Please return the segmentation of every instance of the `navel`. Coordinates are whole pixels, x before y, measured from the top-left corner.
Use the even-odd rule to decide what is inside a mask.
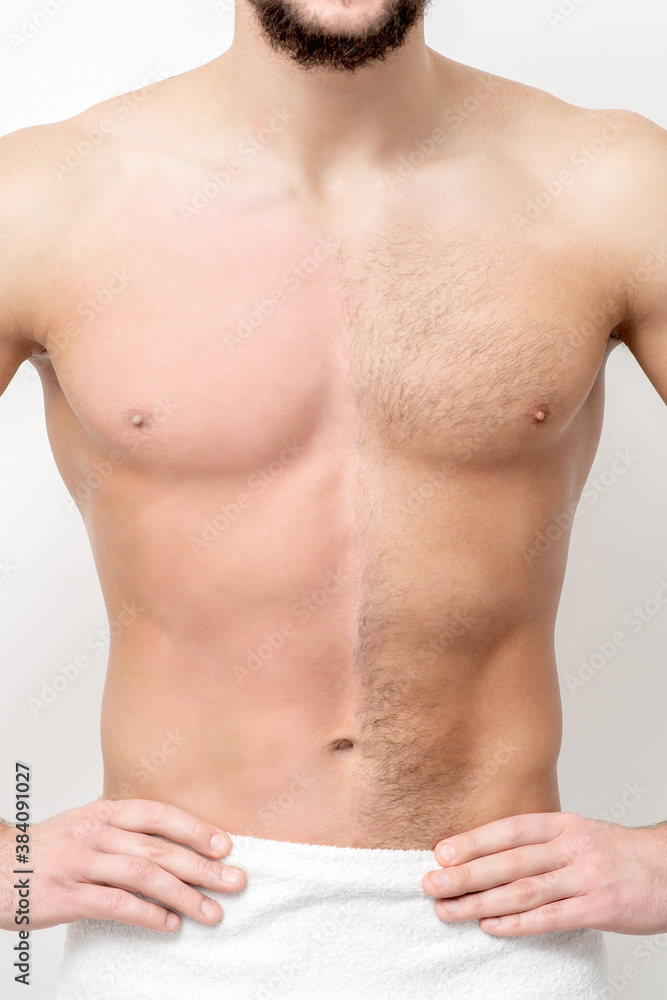
[[[329,745],[331,750],[336,753],[344,754],[350,751],[354,746],[354,742],[347,738],[341,738],[334,741]]]

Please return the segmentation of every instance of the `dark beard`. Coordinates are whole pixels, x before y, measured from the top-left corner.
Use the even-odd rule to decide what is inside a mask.
[[[289,4],[289,0],[249,0],[249,4],[257,19],[264,35],[274,50],[288,55],[303,68],[326,68],[336,70],[353,71],[372,62],[384,60],[388,52],[402,45],[409,30],[423,15],[431,0],[392,0],[378,21],[369,26],[364,33],[356,36],[327,34],[305,24],[298,13]]]

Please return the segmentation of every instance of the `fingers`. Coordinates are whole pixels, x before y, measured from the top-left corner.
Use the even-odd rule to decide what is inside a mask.
[[[83,918],[106,920],[113,920],[152,930],[168,933],[172,932],[180,927],[180,919],[178,915],[155,904],[139,898],[131,893],[118,888],[83,883],[76,887],[75,914],[71,919],[76,920]]]
[[[529,813],[503,818],[451,837],[439,842],[434,849],[435,859],[439,864],[447,866],[491,854],[526,845],[545,843],[560,835],[566,824],[574,814],[555,812],[553,813]],[[454,857],[448,857],[445,851],[446,847],[454,848],[455,853]]]
[[[545,874],[519,880],[513,883],[484,891],[460,896],[438,899],[435,905],[436,915],[442,920],[449,922],[478,919],[521,913],[567,898],[576,898],[579,890],[577,876],[569,869],[564,869],[558,872],[550,872]]]
[[[488,933],[500,936],[518,937],[572,930],[593,926],[590,920],[590,908],[584,897],[572,897],[555,901],[529,911],[499,917],[493,924],[489,919],[480,920],[480,927]]]
[[[469,862],[426,873],[422,881],[422,886],[427,894],[437,898],[444,897],[457,897],[464,893],[471,893],[485,890],[526,877],[562,869],[567,863],[564,848],[551,844],[533,844],[520,848],[478,858]]]
[[[222,908],[218,903],[163,869],[153,861],[142,857],[111,854],[101,852],[92,856],[88,864],[82,867],[82,877],[89,883],[100,883],[102,887],[112,891],[107,897],[119,911],[125,913],[130,903],[112,890],[125,890],[129,893],[139,892],[202,923],[211,924],[219,922],[222,916]],[[106,919],[117,919],[115,911],[104,914]],[[166,923],[166,914],[162,918],[162,924]],[[219,880],[217,889],[224,884]]]
[[[226,831],[179,808],[159,801],[136,799],[114,800],[109,812],[108,825],[134,832],[158,834],[177,843],[187,845],[202,854],[217,857],[225,857],[231,849],[231,839]],[[105,800],[104,804],[107,808],[111,806],[111,800]]]
[[[245,874],[241,869],[222,863],[218,860],[209,859],[187,848],[158,837],[130,832],[109,826],[101,838],[100,849],[110,854],[134,856],[150,860],[177,878],[192,885],[205,887],[219,892],[237,892],[244,888],[247,880]]]

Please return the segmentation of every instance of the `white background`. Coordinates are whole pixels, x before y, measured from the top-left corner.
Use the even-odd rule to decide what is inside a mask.
[[[558,625],[557,650],[563,690],[564,740],[559,770],[563,808],[591,816],[608,813],[628,827],[667,820],[667,790],[664,776],[667,614],[662,608],[573,693],[566,680],[621,628],[626,614],[652,597],[667,574],[667,409],[626,349],[619,348],[609,361],[604,435],[591,473],[589,494],[575,525]],[[105,625],[104,607],[80,516],[72,510],[47,446],[40,383],[30,364],[24,364],[0,402],[0,559],[14,567],[0,585],[2,704],[0,708],[0,814],[12,821],[14,760],[26,760],[32,767],[35,822],[101,795],[99,714],[105,667],[105,654],[93,655],[91,665],[53,704],[35,718],[27,701]],[[229,46],[233,33],[232,7],[205,0],[71,0],[18,52],[9,40],[39,8],[37,0],[4,0],[0,17],[0,135],[30,124],[62,120],[101,100],[209,61]],[[439,0],[427,16],[427,44],[453,58],[544,89],[581,106],[634,109],[667,127],[667,72],[664,61],[667,11],[661,0],[564,0],[572,12],[554,25],[546,17],[562,0]],[[658,953],[650,959],[643,938],[607,934],[611,992],[630,1000],[664,1000],[667,987],[667,935],[651,939]],[[50,1000],[65,931],[61,928],[33,933],[33,1000]],[[13,983],[12,933],[0,934],[0,994],[10,1000],[27,994]],[[629,451],[631,462],[622,476],[610,472],[616,450]],[[626,783],[638,787],[634,804],[622,804]]]

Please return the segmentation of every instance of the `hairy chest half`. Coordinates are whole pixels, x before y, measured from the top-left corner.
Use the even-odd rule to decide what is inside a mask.
[[[554,249],[530,235],[520,234],[496,211],[484,227],[455,219],[422,217],[358,230],[344,238],[307,224],[283,207],[198,219],[190,227],[169,217],[125,219],[79,248],[80,267],[62,287],[55,304],[47,344],[58,386],[81,425],[105,450],[131,449],[144,460],[236,472],[258,467],[288,440],[305,440],[325,424],[348,428],[351,446],[370,440],[384,447],[464,462],[506,461],[564,427],[585,401],[599,372],[610,331],[618,320],[619,302],[607,299],[592,268],[581,264],[582,248]]]

